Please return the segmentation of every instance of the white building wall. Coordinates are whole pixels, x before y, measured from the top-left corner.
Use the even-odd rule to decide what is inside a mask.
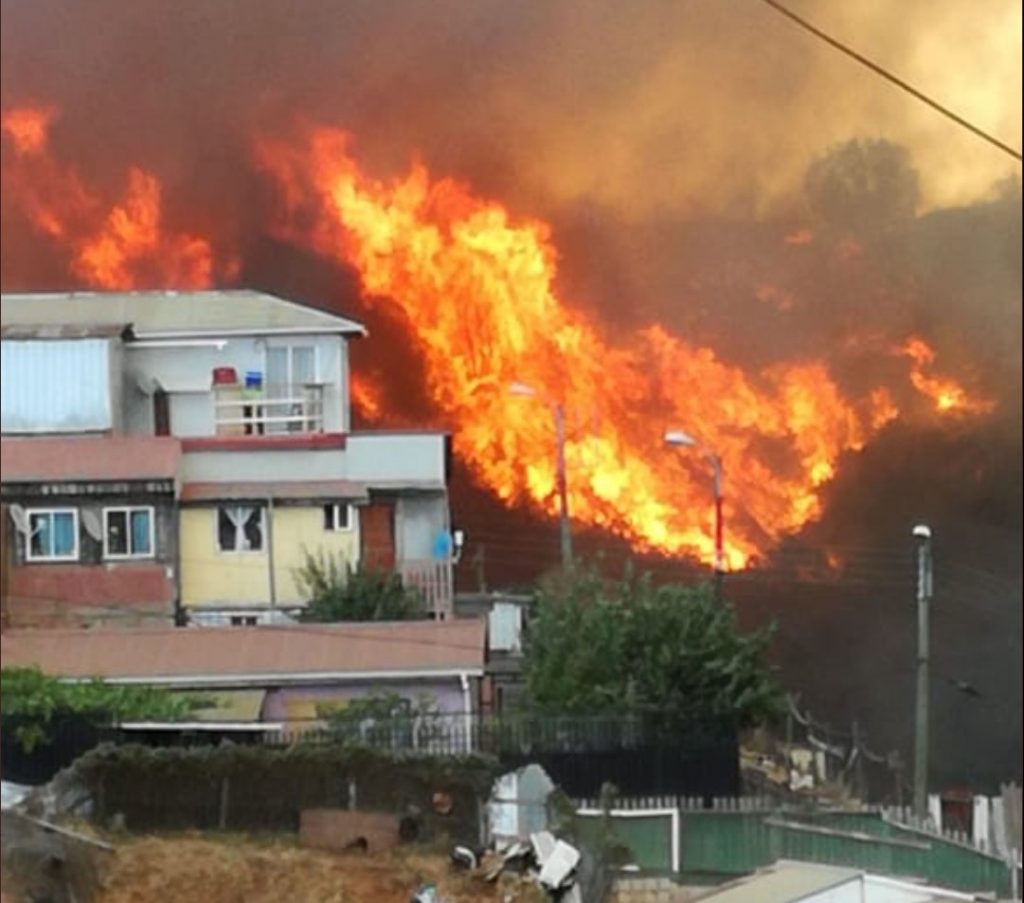
[[[330,335],[318,336],[297,335],[280,337],[247,337],[204,340],[200,343],[176,342],[160,345],[143,342],[126,348],[126,379],[132,388],[127,392],[126,427],[131,432],[152,432],[152,394],[156,388],[163,388],[169,395],[172,434],[183,437],[209,436],[215,433],[214,408],[212,388],[213,370],[219,367],[234,367],[241,382],[249,370],[266,374],[266,349],[271,346],[292,345],[313,346],[316,350],[317,379],[325,384],[323,398],[324,432],[340,432],[346,429],[349,419],[346,378],[347,370],[347,347],[343,337]]]
[[[346,476],[350,479],[384,487],[390,483],[397,485],[404,482],[410,484],[423,483],[443,488],[446,480],[446,448],[445,435],[437,433],[367,432],[350,435],[347,443],[348,457],[348,470]]]

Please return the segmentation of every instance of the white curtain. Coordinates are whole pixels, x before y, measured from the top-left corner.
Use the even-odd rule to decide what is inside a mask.
[[[244,529],[245,525],[253,514],[257,513],[258,509],[252,506],[231,506],[224,509],[226,515],[231,522],[235,529],[235,551],[249,551],[250,545]]]

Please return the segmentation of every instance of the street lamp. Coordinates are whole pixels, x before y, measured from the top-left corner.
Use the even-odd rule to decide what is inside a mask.
[[[928,810],[927,804],[929,753],[929,658],[929,609],[933,587],[932,573],[931,530],[927,525],[918,525],[913,528],[913,535],[917,541],[917,598],[918,626],[914,758],[914,810],[919,817],[926,817]]]
[[[562,564],[565,569],[571,568],[573,556],[568,497],[565,451],[566,437],[565,412],[562,403],[547,401],[553,412],[556,438],[556,487],[559,501],[560,533],[560,544]],[[513,382],[509,387],[510,394],[534,398],[538,397],[538,392],[532,387],[520,382]]]
[[[714,480],[713,484],[715,515],[714,558],[715,590],[717,596],[721,596],[721,586],[725,569],[723,510],[723,484],[722,461],[718,454],[682,430],[669,430],[664,435],[664,440],[667,445],[677,447],[698,448],[712,465]]]

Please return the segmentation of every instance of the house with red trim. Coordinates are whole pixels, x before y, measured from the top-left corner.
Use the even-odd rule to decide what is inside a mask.
[[[5,547],[1,586],[7,624],[78,622],[129,611],[204,624],[262,625],[299,612],[307,600],[298,573],[308,555],[397,570],[405,581],[421,588],[432,616],[446,618],[452,605],[452,566],[447,483],[449,443],[441,432],[354,432],[351,427],[348,343],[366,334],[362,325],[343,317],[256,291],[5,294],[0,301],[2,474],[0,481]]]

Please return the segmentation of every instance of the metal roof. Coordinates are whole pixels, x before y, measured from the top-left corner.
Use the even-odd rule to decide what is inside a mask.
[[[779,903],[796,903],[810,896],[858,879],[863,874],[861,870],[808,863],[780,861],[761,871],[737,880],[696,899],[704,903]]]
[[[249,290],[208,290],[202,291],[7,293],[0,296],[0,324],[4,330],[94,328],[98,325],[130,325],[135,336],[140,339],[231,335],[325,333],[365,335],[366,329],[355,321],[262,292]]]
[[[182,487],[181,498],[183,503],[243,500],[263,500],[269,498],[277,500],[335,500],[364,501],[368,499],[368,492],[365,484],[344,480],[319,480],[315,481],[219,482],[189,482]]]
[[[372,680],[393,677],[481,673],[484,665],[486,623],[481,619],[461,619],[446,621],[411,621],[330,625],[308,624],[289,626],[176,628],[172,627],[72,630],[11,630],[0,635],[0,654],[6,667],[33,666],[52,676],[76,679],[98,677],[114,681],[191,686],[257,686],[287,682],[321,682],[325,680]]]
[[[177,475],[181,454],[180,442],[172,437],[118,435],[114,436],[47,437],[5,437],[0,441],[1,479],[3,484],[82,481],[112,481],[174,479]]]

